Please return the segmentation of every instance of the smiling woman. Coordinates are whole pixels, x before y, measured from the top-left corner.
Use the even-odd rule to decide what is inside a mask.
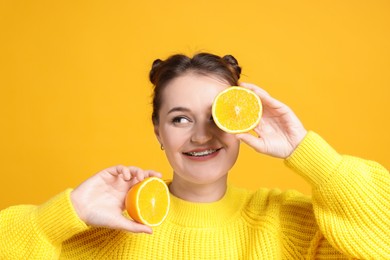
[[[213,122],[211,111],[211,107],[216,96],[231,85],[237,85],[241,70],[235,58],[229,54],[222,58],[212,54],[200,53],[192,58],[182,55],[174,55],[164,62],[158,59],[154,62],[150,75],[150,80],[155,86],[154,90],[153,111],[152,117],[157,138],[165,150],[168,160],[174,171],[173,180],[170,186],[171,192],[179,197],[190,201],[203,202],[208,202],[220,199],[226,191],[227,173],[232,167],[237,159],[239,147],[239,140],[234,136],[221,131]],[[188,185],[192,186],[192,189],[188,189]]]
[[[211,113],[211,106],[216,95],[228,87],[228,83],[212,76],[205,76],[192,71],[172,80],[164,90],[163,95],[163,103],[158,114],[159,122],[155,127],[156,136],[165,149],[166,155],[174,171],[173,180],[171,184],[171,192],[179,197],[190,201],[205,202],[219,200],[225,192],[227,180],[227,173],[232,167],[237,159],[239,148],[239,140],[233,135],[225,133],[214,124]],[[188,185],[197,186],[197,189],[188,189]],[[204,192],[203,187],[213,192]],[[186,188],[182,191],[180,187]]]
[[[291,109],[255,85],[242,83],[242,86],[254,92],[262,100],[263,112],[261,123],[254,128],[255,134],[243,133],[235,135],[223,131],[215,125],[212,115],[212,104],[217,95],[231,86],[239,85],[241,69],[236,59],[230,55],[222,57],[207,53],[200,53],[192,57],[173,55],[164,61],[156,59],[150,73],[150,80],[154,84],[153,109],[152,119],[155,133],[173,170],[173,178],[168,183],[170,202],[170,210],[163,223],[153,228],[137,223],[123,215],[127,191],[149,176],[161,177],[161,173],[132,166],[117,166],[108,168],[91,177],[73,190],[66,190],[40,206],[27,205],[11,207],[0,212],[0,258],[13,259],[37,258],[42,259],[226,259],[270,259],[357,258],[390,259],[390,214],[388,210],[390,177],[389,171],[377,163],[350,156],[341,155],[316,133],[307,130]],[[228,175],[239,155],[240,141],[262,154],[278,158],[308,182],[313,190],[313,197],[307,197],[295,191],[259,188],[255,192],[228,185]],[[263,176],[272,172],[255,172],[255,166],[252,174]],[[154,235],[134,235],[141,232]],[[253,166],[260,164],[253,160]]]

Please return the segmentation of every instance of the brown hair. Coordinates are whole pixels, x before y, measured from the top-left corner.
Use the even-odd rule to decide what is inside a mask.
[[[161,106],[162,98],[162,93],[166,85],[172,80],[189,72],[197,73],[203,75],[212,75],[227,81],[232,86],[237,85],[241,72],[241,68],[238,64],[237,60],[231,55],[226,55],[222,57],[208,53],[200,53],[195,55],[191,58],[182,54],[173,55],[164,61],[157,59],[153,62],[149,77],[150,81],[154,85],[152,121],[154,125],[158,125],[159,121],[158,113]]]

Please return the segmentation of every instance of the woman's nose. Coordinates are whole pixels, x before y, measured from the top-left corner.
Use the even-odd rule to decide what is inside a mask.
[[[198,123],[193,129],[193,131],[191,139],[192,142],[202,144],[206,143],[212,139],[213,135],[212,128],[213,126],[208,122],[206,123]]]

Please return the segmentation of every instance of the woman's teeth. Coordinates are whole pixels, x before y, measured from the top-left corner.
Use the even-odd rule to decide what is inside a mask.
[[[186,155],[195,156],[201,157],[202,156],[206,156],[211,154],[219,150],[220,149],[208,149],[210,150],[206,150],[197,152],[189,152],[185,153]]]

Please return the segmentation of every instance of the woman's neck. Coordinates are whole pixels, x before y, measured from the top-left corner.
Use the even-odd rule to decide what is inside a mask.
[[[169,186],[170,192],[175,196],[181,199],[192,202],[202,202],[200,203],[214,202],[220,200],[225,194],[227,186],[227,175],[226,175],[214,182],[205,184],[201,184],[193,183],[181,178],[174,174],[172,181]]]

